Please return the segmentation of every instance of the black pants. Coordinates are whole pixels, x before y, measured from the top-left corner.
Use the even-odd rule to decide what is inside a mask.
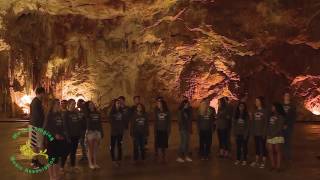
[[[122,141],[123,135],[112,135],[111,138],[111,143],[110,150],[112,161],[118,161],[122,160]],[[116,147],[118,151],[117,158],[115,152],[115,151]]]
[[[140,155],[140,158],[143,160],[145,160],[145,143],[146,137],[143,135],[135,135],[133,140],[134,148],[134,160],[138,160]]]
[[[261,156],[266,157],[267,155],[266,142],[266,138],[265,138],[261,136],[255,136],[255,144],[256,154],[257,156]]]
[[[83,134],[80,139],[80,143],[82,151],[82,156],[83,158],[87,158],[87,148],[85,142],[85,134]]]
[[[219,148],[224,150],[228,150],[230,149],[229,146],[229,130],[227,129],[218,129],[218,134],[219,144]]]
[[[237,160],[241,160],[245,161],[247,160],[248,146],[247,148],[248,144],[248,137],[246,137],[243,135],[237,135],[236,137],[237,153]]]
[[[54,159],[53,163],[56,164],[57,164],[60,158],[61,160],[64,154],[64,149],[67,145],[67,141],[65,140],[54,140],[50,142],[48,142],[47,149],[47,153],[50,159]]]
[[[200,157],[204,158],[208,158],[211,151],[212,139],[212,130],[200,130],[199,137],[200,146],[199,147],[199,153]]]
[[[61,167],[64,167],[65,164],[67,159],[68,155],[70,156],[71,167],[74,167],[76,163],[76,153],[78,146],[80,137],[78,136],[74,137],[72,137],[71,136],[70,141],[65,149],[66,149],[64,153],[64,154],[63,158],[62,156]]]

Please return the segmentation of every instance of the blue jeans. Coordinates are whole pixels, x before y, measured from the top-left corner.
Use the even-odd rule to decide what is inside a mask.
[[[189,152],[189,138],[190,136],[188,131],[186,130],[180,130],[180,156],[187,156]]]

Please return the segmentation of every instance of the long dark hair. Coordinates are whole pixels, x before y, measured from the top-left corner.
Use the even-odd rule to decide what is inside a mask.
[[[145,107],[142,103],[138,103],[136,106],[135,111],[138,112],[138,106],[141,106],[142,108],[142,114],[145,114],[146,110],[145,112]]]
[[[280,104],[282,103],[274,102],[272,105],[274,106],[277,114],[284,116],[286,115],[285,111],[282,105]]]
[[[189,104],[188,110],[190,107],[190,102],[186,99],[185,99],[180,103],[179,108],[179,110],[183,110],[185,105],[188,104]]]
[[[227,100],[226,97],[223,97],[218,100],[219,104],[219,105],[218,109],[220,109],[218,110],[226,108],[227,104]]]
[[[244,107],[244,108],[241,118],[245,119],[248,118],[249,114],[247,109],[247,105],[243,102],[240,102],[237,106],[235,113],[235,116],[233,116],[237,119],[240,118],[240,113],[241,115],[240,110],[240,105],[243,105]]]
[[[120,104],[120,100],[119,99],[115,99],[112,103],[112,105],[111,109],[110,114],[114,114],[122,110],[121,109],[120,107],[117,111],[116,104],[118,101]]]
[[[158,99],[157,101],[161,103],[162,107],[164,112],[168,112],[168,107],[166,101],[162,99]],[[156,107],[156,110],[160,111],[160,108]]]
[[[87,101],[85,104],[84,108],[87,113],[97,112],[97,108],[95,104],[91,101]],[[90,106],[90,103],[94,104],[94,109],[92,112],[91,110],[89,106]]]

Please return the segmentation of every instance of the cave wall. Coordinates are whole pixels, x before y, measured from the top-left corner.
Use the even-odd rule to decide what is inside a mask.
[[[214,99],[225,96],[235,100],[245,94],[249,95],[248,103],[251,108],[255,97],[264,94],[269,102],[280,100],[283,92],[288,90],[294,94],[304,119],[310,119],[311,115],[304,107],[311,100],[318,104],[317,95],[319,85],[317,79],[320,74],[319,69],[320,39],[318,33],[320,29],[319,3],[315,0],[306,1],[300,0],[266,0],[262,1],[246,0],[239,2],[228,0],[162,0],[94,1],[54,1],[45,3],[35,0],[19,0],[2,6],[7,8],[2,12],[3,24],[3,39],[9,46],[11,76],[7,78],[24,89],[12,93],[20,92],[31,94],[32,89],[40,85],[45,86],[53,96],[60,98],[82,98],[95,101],[100,108],[107,107],[112,98],[122,95],[127,96],[129,103],[134,95],[141,95],[150,108],[155,97],[159,95],[164,96],[174,109],[183,95],[188,96],[196,106],[202,98],[208,97]],[[315,77],[312,84],[303,81],[311,81],[310,77]],[[292,84],[297,78],[301,81],[297,84]]]

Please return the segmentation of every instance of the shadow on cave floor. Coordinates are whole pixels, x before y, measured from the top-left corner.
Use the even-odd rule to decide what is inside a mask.
[[[81,169],[80,173],[72,174],[67,174],[65,179],[79,180],[102,179],[130,179],[149,180],[166,179],[170,180],[189,179],[223,179],[228,180],[235,179],[240,180],[245,179],[258,178],[261,180],[273,179],[271,180],[299,180],[303,179],[312,180],[317,180],[320,176],[320,160],[316,159],[316,155],[320,155],[320,124],[304,124],[298,123],[296,127],[294,138],[294,164],[286,165],[285,171],[280,173],[270,172],[266,169],[263,170],[249,167],[242,167],[234,166],[232,160],[221,160],[214,156],[212,160],[208,162],[204,162],[199,160],[195,157],[198,139],[195,133],[193,134],[191,147],[192,147],[194,162],[192,163],[179,164],[175,162],[178,146],[179,138],[176,124],[174,124],[169,147],[169,162],[165,164],[156,163],[152,161],[151,152],[148,153],[149,157],[145,165],[134,165],[129,161],[125,161],[120,169],[112,167],[107,145],[110,139],[107,136],[100,147],[100,152],[98,160],[98,164],[102,167],[100,171],[92,171],[84,165],[79,165]],[[11,164],[9,157],[18,151],[17,146],[22,144],[26,141],[26,137],[22,137],[18,141],[12,139],[12,134],[20,128],[26,127],[27,123],[0,123],[0,135],[2,142],[0,145],[1,152],[0,165],[2,174],[0,179],[7,180],[11,179],[22,180],[38,180],[49,179],[47,173],[32,175],[26,174],[19,171]],[[249,148],[250,154],[250,159],[253,159],[254,148],[251,139]],[[215,134],[214,139],[214,155],[216,155],[217,145],[217,139]],[[153,137],[149,138],[149,150],[153,149]],[[109,127],[106,123],[104,126],[105,134],[108,135]]]

